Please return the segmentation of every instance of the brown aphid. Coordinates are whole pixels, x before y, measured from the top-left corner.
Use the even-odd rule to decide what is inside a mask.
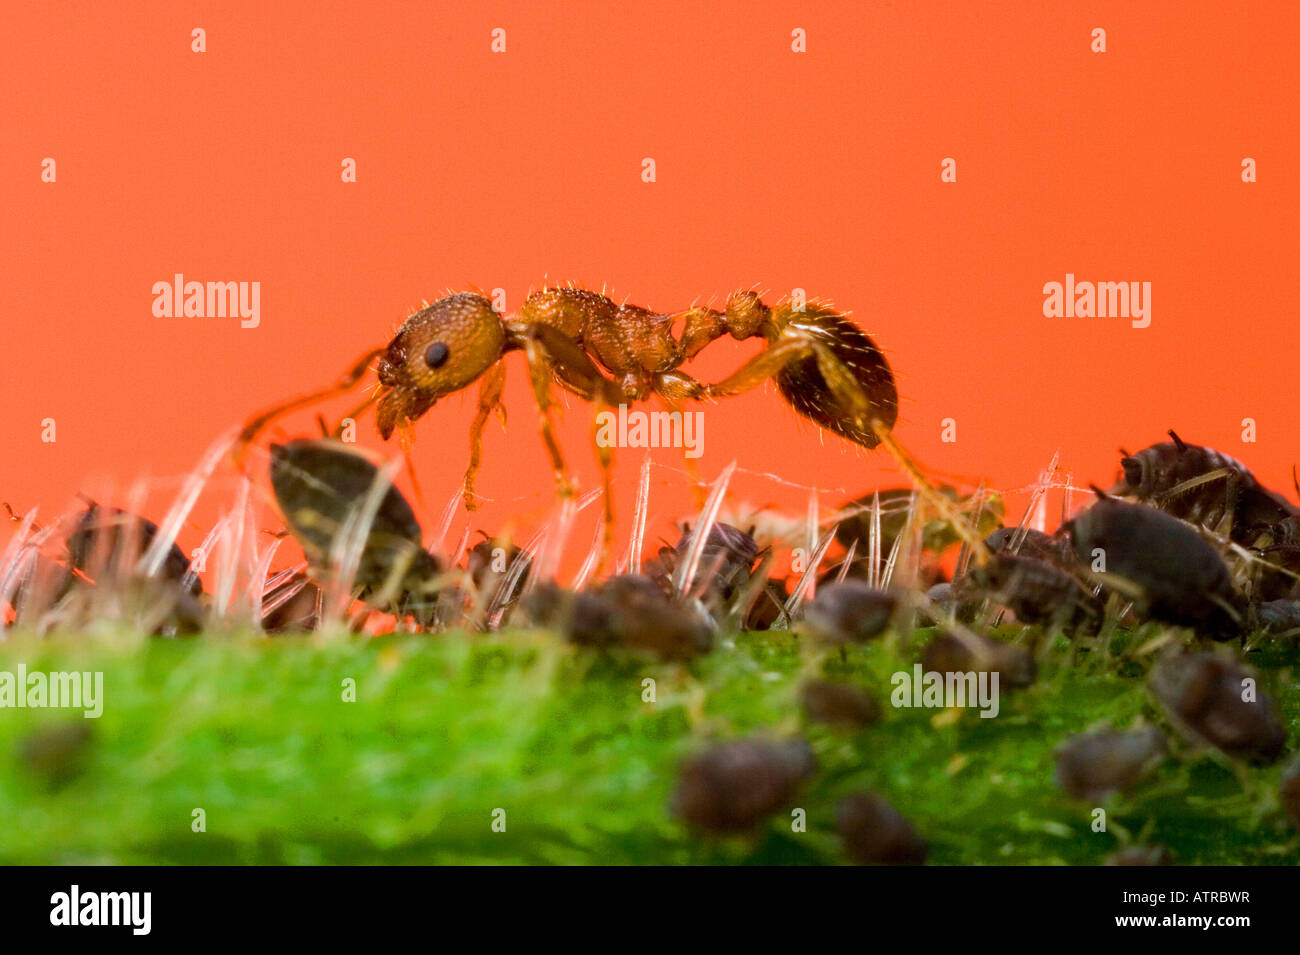
[[[682,767],[671,805],[673,813],[691,826],[719,834],[752,832],[769,816],[791,804],[816,768],[811,748],[804,740],[780,741],[746,739],[715,745],[688,759]]]
[[[1069,629],[1094,629],[1101,621],[1103,609],[1099,600],[1071,574],[1046,560],[1004,552],[995,552],[988,562],[973,569],[953,583],[953,594],[961,600],[978,595],[986,596],[1011,609],[1019,621],[1030,624],[1048,624]]]
[[[726,610],[749,581],[760,554],[760,549],[752,533],[722,522],[716,522],[712,526],[702,549],[696,572],[686,591],[693,594],[702,591],[705,602],[718,610]],[[672,590],[671,580],[678,567],[685,562],[692,543],[692,532],[686,527],[675,547],[661,547],[653,567],[647,567],[647,574],[656,579],[665,590]]]
[[[1070,541],[1062,537],[1049,535],[1031,528],[1002,527],[995,530],[985,538],[985,544],[992,553],[1006,553],[1047,562],[1066,569],[1076,564],[1076,558]]]
[[[1300,600],[1285,599],[1262,602],[1254,608],[1256,622],[1259,629],[1271,634],[1291,634],[1300,633]]]
[[[866,494],[846,502],[839,509],[839,517],[835,530],[836,541],[845,548],[854,545],[858,561],[864,561],[870,545],[875,499],[879,494],[881,538],[878,549],[887,556],[906,524],[918,492],[911,488],[891,488]],[[1004,505],[998,496],[988,496],[981,508],[972,503],[972,497],[963,498],[955,488],[943,485],[935,489],[936,493],[973,517],[975,510],[980,511],[976,533],[986,534],[1000,524],[1004,514]],[[921,537],[923,550],[937,554],[962,539],[949,522],[935,518],[924,524]]]
[[[998,673],[1000,686],[1025,687],[1031,685],[1036,677],[1036,665],[1033,655],[1026,649],[973,634],[957,634],[942,631],[932,639],[923,652],[921,663],[924,672],[948,673]]]
[[[89,501],[66,540],[69,565],[96,580],[104,571],[131,576],[138,561],[152,543],[160,528],[153,522],[114,507],[103,507],[94,501]],[[191,562],[174,542],[168,549],[160,571],[161,577],[184,586],[192,595],[202,593],[201,581],[191,571]]]
[[[267,591],[263,596],[262,630],[274,634],[314,631],[319,625],[323,599],[323,593],[320,587],[305,574],[298,573],[290,576]]]
[[[1211,745],[1230,757],[1261,765],[1273,763],[1283,755],[1286,744],[1286,730],[1275,702],[1259,689],[1254,677],[1236,661],[1211,653],[1172,655],[1154,669],[1150,678],[1150,689],[1174,724],[1185,736]]]
[[[1282,774],[1279,781],[1279,799],[1283,812],[1293,828],[1300,832],[1300,760],[1294,760]]]
[[[830,643],[863,643],[882,634],[889,625],[897,605],[897,599],[890,593],[873,588],[863,581],[851,579],[821,588],[807,608],[802,627],[817,639]]]
[[[1230,533],[1232,539],[1240,543],[1248,541],[1260,528],[1273,525],[1297,513],[1297,509],[1279,495],[1264,488],[1242,463],[1213,449],[1184,442],[1171,430],[1172,441],[1159,443],[1122,459],[1123,479],[1112,492],[1146,502],[1176,517],[1221,533]]]
[[[1187,523],[1154,508],[1102,496],[1069,524],[1077,558],[1088,568],[1104,559],[1104,570],[1098,569],[1100,578],[1135,603],[1143,615],[1172,624],[1191,627],[1217,640],[1231,639],[1242,631],[1247,604],[1234,587],[1229,569],[1217,550]]]
[[[485,539],[469,549],[466,555],[466,570],[473,585],[480,619],[474,625],[490,624],[493,618],[505,619],[517,603],[532,573],[532,558],[512,543],[489,539]]]
[[[1156,844],[1149,845],[1134,845],[1110,854],[1105,861],[1105,866],[1141,867],[1152,866],[1165,866],[1173,864],[1172,855],[1167,847]]]
[[[89,722],[83,718],[62,722],[34,731],[19,743],[19,756],[24,766],[48,789],[57,790],[69,784],[84,772],[94,734]]]
[[[846,852],[852,861],[860,865],[922,865],[928,853],[928,845],[915,831],[909,822],[887,801],[875,793],[865,792],[848,796],[839,803],[836,813],[836,826]]]
[[[770,577],[757,596],[745,617],[744,629],[751,631],[770,630],[781,617],[784,607],[790,596],[788,583],[784,578]]]
[[[1070,737],[1056,752],[1056,779],[1059,786],[1071,797],[1087,801],[1099,801],[1114,793],[1128,789],[1163,759],[1167,751],[1163,735],[1154,726],[1130,731],[1107,730]]]
[[[335,551],[381,474],[371,461],[339,442],[324,440],[298,440],[271,446],[271,482],[279,507],[317,576],[329,577],[334,573]],[[442,569],[439,561],[422,547],[420,526],[410,505],[396,488],[390,485],[384,491],[365,539],[352,583],[361,599],[371,601],[387,591],[392,595],[379,609],[405,616],[409,615],[426,624],[437,618],[439,608],[437,579]]]
[[[864,727],[881,720],[881,706],[869,692],[850,684],[823,680],[808,680],[801,689],[801,700],[804,712],[809,722],[853,729]]]
[[[588,591],[573,593],[553,584],[541,584],[534,588],[527,601],[527,615],[537,623],[559,629],[572,643],[604,649],[621,648],[649,653],[664,659],[688,659],[708,652],[712,648],[713,634],[711,623],[705,616],[669,599],[652,579],[641,575],[618,575]]]

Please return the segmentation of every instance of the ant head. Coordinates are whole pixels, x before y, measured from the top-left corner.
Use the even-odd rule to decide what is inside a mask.
[[[439,300],[408,317],[382,356],[377,369],[379,380],[387,389],[378,407],[378,425],[382,437],[387,439],[397,425],[418,419],[441,397],[464,388],[479,378],[501,358],[506,342],[504,324],[486,297],[473,293],[458,293]]]

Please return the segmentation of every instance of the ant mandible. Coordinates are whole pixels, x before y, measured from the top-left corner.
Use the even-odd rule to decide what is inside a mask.
[[[573,493],[552,421],[552,382],[600,408],[659,397],[672,409],[686,402],[736,396],[774,378],[781,395],[796,411],[821,427],[869,449],[884,443],[943,516],[963,525],[890,435],[898,410],[895,381],[882,351],[855,324],[826,304],[811,301],[799,307],[787,299],[769,308],[753,290],[732,293],[723,312],[702,306],[675,313],[658,313],[579,288],[559,287],[532,292],[512,318],[501,316],[487,297],[470,291],[451,294],[408,316],[385,349],[368,352],[336,385],[277,406],[251,419],[241,433],[238,448],[245,448],[271,421],[287,412],[350,389],[362,379],[376,357],[379,387],[349,418],[378,400],[377,427],[385,441],[399,428],[406,444],[409,428],[441,398],[481,380],[477,411],[470,428],[470,455],[462,492],[467,510],[476,508],[475,481],[482,460],[482,432],[492,412],[502,413],[506,353],[522,350],[539,413],[540,428],[562,496]],[[703,385],[679,367],[724,334],[738,340],[762,337],[768,346],[721,382]],[[613,523],[609,490],[611,451],[597,443],[605,493],[605,527]]]

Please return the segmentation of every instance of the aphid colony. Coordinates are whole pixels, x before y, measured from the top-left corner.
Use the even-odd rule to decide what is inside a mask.
[[[544,627],[593,652],[640,653],[683,662],[713,651],[740,630],[788,629],[824,655],[918,625],[934,629],[915,651],[925,672],[996,672],[1005,691],[1030,686],[1053,642],[1096,653],[1103,637],[1124,630],[1160,649],[1148,680],[1154,723],[1126,730],[1104,728],[1066,740],[1058,752],[1057,783],[1070,797],[1093,802],[1134,786],[1171,753],[1209,751],[1241,764],[1273,764],[1287,751],[1286,731],[1277,707],[1262,689],[1231,647],[1292,639],[1300,630],[1300,508],[1262,486],[1241,463],[1174,437],[1122,458],[1122,478],[1051,535],[1022,526],[1004,527],[999,499],[939,491],[960,517],[981,532],[987,560],[963,542],[952,581],[939,555],[965,538],[909,490],[885,491],[847,502],[824,532],[816,560],[795,583],[771,574],[774,539],[717,520],[720,499],[638,570],[589,581],[590,559],[575,587],[538,573],[538,547],[485,538],[454,561],[428,550],[414,509],[371,458],[329,438],[296,440],[270,446],[269,482],[288,531],[301,545],[307,564],[268,578],[258,606],[261,629],[276,635],[314,630],[335,600],[356,629],[378,613],[413,631]],[[59,527],[40,528],[29,515],[0,567],[0,590],[10,625],[39,630],[78,627],[101,617],[127,619],[155,634],[188,634],[219,622],[219,614],[186,556],[149,521],[88,501],[84,509]],[[685,762],[672,807],[689,826],[719,833],[756,831],[769,816],[791,806],[817,765],[805,740],[753,738],[717,744]],[[847,856],[863,863],[916,863],[926,858],[926,843],[881,795],[865,791],[843,800],[837,824]],[[851,733],[889,717],[870,688],[810,676],[798,694],[805,724]],[[1292,768],[1281,781],[1280,805],[1294,822],[1300,815],[1300,769]],[[1160,846],[1135,846],[1114,857],[1117,865],[1168,861]],[[819,566],[832,539],[845,549],[837,565]]]

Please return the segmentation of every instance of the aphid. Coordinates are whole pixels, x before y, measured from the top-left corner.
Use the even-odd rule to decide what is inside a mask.
[[[819,590],[805,612],[803,627],[816,638],[829,643],[862,643],[882,634],[889,624],[897,605],[897,598],[891,594],[871,587],[861,580],[847,579],[837,584],[832,584]]]
[[[1210,744],[1231,757],[1259,764],[1269,764],[1279,759],[1285,749],[1286,731],[1274,700],[1258,689],[1254,677],[1237,662],[1212,653],[1176,654],[1153,669],[1150,679],[1151,690],[1177,728],[1186,736]]]
[[[360,537],[361,511],[369,494],[380,485],[381,475],[372,462],[337,442],[322,440],[299,440],[271,447],[271,482],[279,507],[317,576],[331,580],[354,533],[359,557],[351,583],[364,601],[379,601],[379,609],[414,617],[425,625],[437,617],[440,562],[421,546],[421,528],[407,500],[391,484],[384,489],[364,539]]]
[[[712,624],[707,617],[671,600],[651,578],[640,575],[619,575],[605,581],[591,590],[574,594],[550,583],[535,587],[528,601],[528,614],[535,622],[562,630],[570,641],[576,644],[606,649],[617,647],[651,653],[664,659],[688,659],[710,651],[713,640]]]
[[[985,544],[993,554],[1005,552],[1054,564],[1060,567],[1072,567],[1077,561],[1069,540],[1059,536],[1054,536],[1029,528],[1002,527],[995,530],[985,538]]]
[[[1172,864],[1172,854],[1167,847],[1156,844],[1149,845],[1134,845],[1110,854],[1106,859],[1104,865],[1111,866],[1137,867],[1144,866],[1164,866]]]
[[[771,577],[766,582],[745,617],[744,629],[752,631],[770,630],[782,616],[784,606],[790,596],[788,584],[784,578]]]
[[[685,590],[689,593],[703,592],[706,602],[723,609],[728,607],[748,582],[761,552],[751,533],[721,522],[716,522],[712,526],[704,544],[694,577]],[[677,567],[685,561],[692,542],[692,537],[688,526],[675,547],[661,547],[656,561],[646,569],[647,574],[660,582],[661,586],[671,590],[671,578]]]
[[[1282,774],[1279,781],[1279,800],[1284,813],[1293,828],[1300,831],[1300,760],[1294,760]]]
[[[688,759],[682,767],[671,805],[674,814],[692,826],[718,833],[753,832],[765,818],[791,804],[816,768],[811,748],[805,740],[779,741],[746,739],[716,745]]]
[[[1255,607],[1255,616],[1260,629],[1271,634],[1293,634],[1300,631],[1300,600],[1285,599],[1262,602]]]
[[[928,845],[915,831],[909,822],[884,799],[875,793],[865,792],[848,796],[838,804],[836,812],[836,826],[847,855],[856,863],[862,865],[922,865],[928,853]]]
[[[261,623],[262,630],[272,634],[305,632],[317,629],[320,621],[324,595],[320,587],[305,574],[298,573],[291,575],[265,592],[262,602],[263,608]]]
[[[469,549],[466,555],[466,572],[474,589],[474,618],[469,622],[476,627],[491,626],[494,622],[506,619],[524,591],[533,568],[531,557],[512,543],[489,539],[485,539]]]
[[[63,722],[37,730],[23,739],[19,746],[19,755],[24,766],[48,789],[57,790],[69,784],[84,772],[94,735],[91,727],[85,719],[79,719],[68,722]]]
[[[880,705],[873,696],[861,688],[845,683],[822,680],[806,681],[801,690],[801,699],[804,712],[809,722],[849,728],[859,728],[877,722],[881,717]]]
[[[1215,548],[1186,523],[1160,510],[1103,496],[1070,523],[1070,532],[1079,561],[1096,571],[1098,578],[1137,604],[1143,614],[1172,624],[1192,627],[1218,640],[1230,639],[1241,631],[1246,603],[1233,587],[1229,569]]]
[[[1185,443],[1171,430],[1172,442],[1159,443],[1122,459],[1123,481],[1111,491],[1149,503],[1171,515],[1231,537],[1235,542],[1246,542],[1259,528],[1273,525],[1297,513],[1297,509],[1279,495],[1264,488],[1243,464],[1213,449]]]
[[[136,563],[152,543],[159,529],[153,522],[116,508],[105,508],[90,500],[66,540],[69,564],[94,580],[103,572],[132,574]],[[161,569],[161,577],[182,584],[194,596],[202,592],[201,583],[191,571],[191,562],[174,542],[169,548]]]
[[[934,672],[942,674],[998,672],[1000,685],[1006,687],[1023,687],[1031,685],[1036,677],[1036,664],[1033,656],[1027,649],[973,634],[944,632],[936,635],[925,648],[921,661],[924,672]]]
[[[673,409],[683,402],[731,397],[775,379],[779,393],[796,411],[826,429],[868,449],[884,443],[943,517],[953,517],[950,505],[936,493],[890,435],[899,407],[894,379],[883,353],[857,326],[825,304],[783,301],[770,308],[753,292],[734,292],[722,312],[699,306],[676,313],[657,313],[578,288],[547,288],[529,295],[512,318],[498,314],[487,297],[470,291],[451,294],[407,317],[387,347],[364,355],[334,387],[289,401],[252,418],[241,432],[238,455],[275,418],[358,385],[376,357],[379,389],[348,417],[354,417],[377,400],[377,426],[383,439],[412,425],[440,399],[480,380],[478,409],[470,430],[470,456],[462,492],[467,508],[476,507],[475,481],[481,460],[482,432],[490,415],[500,410],[505,376],[504,356],[515,351],[523,353],[540,416],[540,426],[562,496],[574,493],[552,423],[552,383],[600,408],[642,401],[657,394]],[[762,338],[768,346],[719,383],[703,385],[679,367],[724,334],[738,340]],[[597,447],[605,486],[605,527],[612,525],[609,448]]]
[[[1030,624],[1041,623],[1069,629],[1095,627],[1102,618],[1102,607],[1094,595],[1073,576],[1052,563],[1032,557],[996,552],[986,564],[974,568],[953,583],[953,592],[960,600],[975,594],[986,595],[1012,610],[1021,622]]]
[[[1128,789],[1165,756],[1167,750],[1163,735],[1154,726],[1130,731],[1107,730],[1070,737],[1056,752],[1056,779],[1059,786],[1073,798],[1090,801],[1099,801],[1114,793]]]
[[[836,516],[835,539],[844,548],[854,546],[857,562],[863,562],[869,549],[876,491],[841,504]],[[880,535],[879,550],[883,555],[890,552],[898,535],[902,532],[911,512],[916,493],[912,488],[892,488],[879,491]],[[974,504],[973,495],[964,498],[951,486],[938,486],[935,492],[951,502],[954,507],[972,514],[980,512],[975,533],[986,534],[1000,524],[1004,513],[1002,499],[995,495],[987,495],[981,505]],[[922,531],[922,548],[928,552],[937,553],[960,541],[960,535],[947,520],[935,519],[927,522]]]

